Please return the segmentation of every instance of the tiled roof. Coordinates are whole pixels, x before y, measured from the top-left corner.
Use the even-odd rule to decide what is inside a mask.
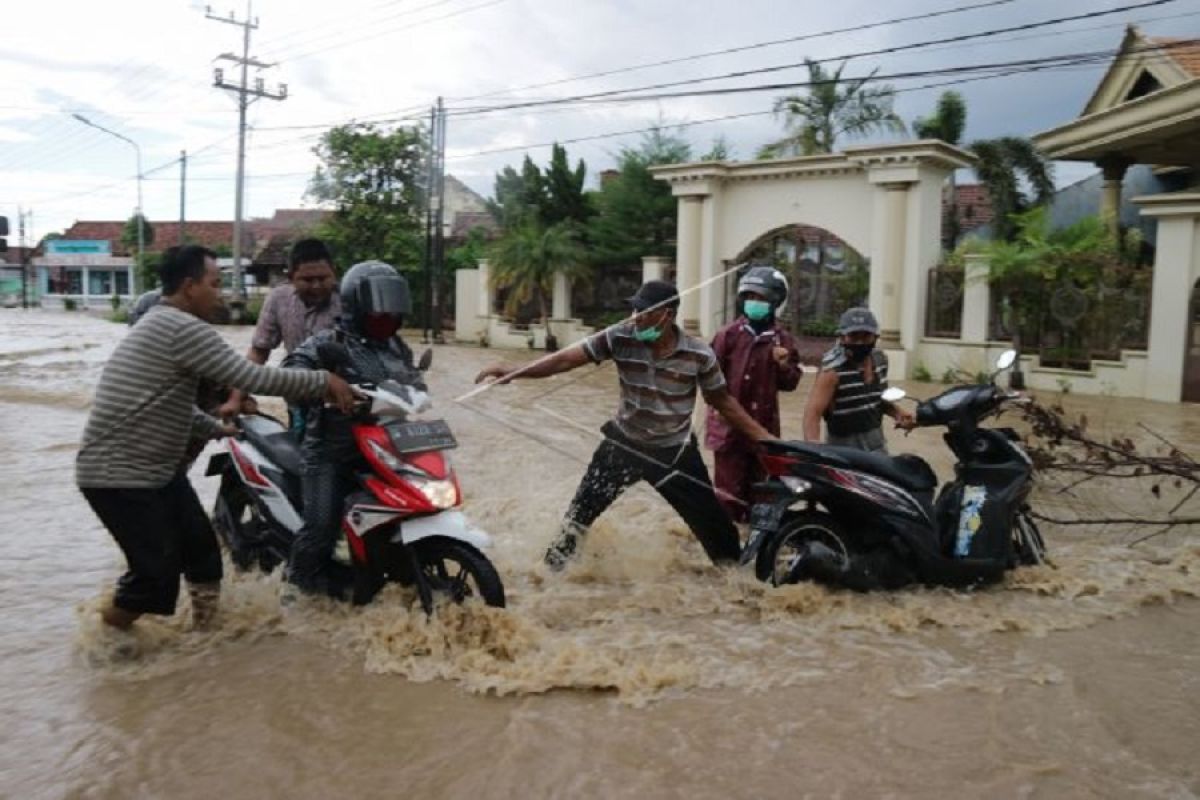
[[[499,234],[500,227],[491,213],[485,212],[458,212],[454,216],[450,233],[450,238],[459,238],[466,237],[474,228],[483,228],[489,237]]]
[[[63,238],[77,240],[105,240],[110,241],[113,255],[129,255],[137,248],[127,248],[120,242],[125,221],[78,221],[65,230]],[[212,248],[231,246],[233,238],[233,223],[226,221],[186,221],[184,227],[184,234],[188,242]],[[153,230],[153,242],[147,244],[147,252],[157,252],[177,244],[179,240],[179,222],[155,222],[151,219],[149,223]],[[254,232],[248,224],[244,234],[244,244],[249,248],[253,246]]]
[[[1147,41],[1162,47],[1178,65],[1194,77],[1200,77],[1200,43],[1194,38],[1170,37],[1147,37]]]
[[[955,185],[956,207],[961,232],[966,232],[988,224],[993,220],[994,214],[991,202],[985,186],[978,184]]]

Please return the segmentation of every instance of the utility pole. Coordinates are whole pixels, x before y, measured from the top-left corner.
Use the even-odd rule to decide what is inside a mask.
[[[28,268],[29,262],[26,247],[26,216],[22,207],[18,205],[18,218],[19,246],[21,253],[22,308],[28,308],[29,304],[28,300],[29,296],[28,289]]]
[[[178,245],[182,247],[185,243],[186,199],[186,180],[187,158],[186,150],[181,150],[180,200],[178,240]]]
[[[428,286],[426,294],[427,300],[425,340],[442,343],[441,277],[443,273],[445,252],[444,222],[445,210],[445,146],[446,118],[443,100],[440,96],[431,111],[431,117],[428,168],[428,186],[426,194],[426,233],[425,268]]]
[[[245,20],[238,21],[231,11],[226,18],[212,14],[211,6],[206,7],[206,18],[241,27],[243,32],[242,56],[226,52],[217,57],[240,65],[240,82],[235,85],[224,83],[224,69],[219,67],[214,69],[214,86],[238,94],[239,123],[236,178],[235,213],[232,248],[233,254],[233,295],[232,310],[234,321],[240,321],[241,311],[245,303],[245,289],[242,274],[242,228],[245,161],[246,112],[250,103],[263,98],[281,101],[287,98],[287,84],[279,84],[277,91],[273,93],[266,90],[262,78],[256,78],[252,88],[249,84],[248,68],[265,69],[275,65],[251,59],[249,54],[252,31],[258,28],[258,19],[251,16],[252,0],[247,0],[247,12]]]

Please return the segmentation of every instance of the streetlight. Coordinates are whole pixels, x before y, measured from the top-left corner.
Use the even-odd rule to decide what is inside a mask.
[[[134,294],[138,294],[141,288],[140,283],[140,275],[144,262],[144,217],[142,205],[142,164],[140,147],[135,141],[123,135],[93,122],[78,113],[72,113],[73,117],[84,124],[107,133],[132,145],[136,154],[137,180],[137,217],[138,251],[137,266],[133,272],[132,281]]]

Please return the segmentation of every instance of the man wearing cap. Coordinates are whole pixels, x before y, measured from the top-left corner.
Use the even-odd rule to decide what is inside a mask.
[[[759,441],[774,438],[732,398],[712,349],[699,339],[687,335],[674,323],[680,301],[673,283],[648,280],[631,300],[635,312],[632,319],[604,329],[580,343],[519,369],[497,364],[480,371],[476,383],[491,378],[504,383],[519,377],[542,378],[612,358],[616,365],[622,395],[616,417],[601,427],[605,437],[594,454],[565,517],[560,534],[548,549],[544,560],[551,569],[560,570],[574,557],[589,527],[627,487],[645,479],[680,514],[713,562],[735,562],[741,552],[736,528],[717,500],[690,425],[698,391],[746,440]]]
[[[895,418],[897,426],[908,429],[915,424],[913,414],[881,399],[887,384],[888,361],[885,352],[876,349],[879,327],[875,316],[868,308],[851,308],[840,317],[838,329],[839,343],[824,355],[821,369],[807,403],[804,416],[804,433],[806,441],[819,442],[821,419],[826,423],[826,443],[886,454],[887,447],[881,426],[883,413]]]

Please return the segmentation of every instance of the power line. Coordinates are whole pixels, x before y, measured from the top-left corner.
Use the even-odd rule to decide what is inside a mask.
[[[966,41],[1019,31],[1033,29],[1114,14],[1135,9],[1164,5],[1179,0],[1146,0],[1140,3],[1104,10],[1005,27],[871,50],[844,54],[839,56],[738,71],[718,75],[582,94],[570,97],[547,100],[532,100],[488,107],[461,109],[451,115],[488,113],[501,110],[559,104],[564,102],[585,101],[639,92],[678,87],[719,80],[751,76],[801,67],[808,63],[820,64],[921,49],[941,44]]]
[[[452,101],[473,100],[580,81],[689,62],[786,44],[790,44],[821,37],[853,33],[914,21],[924,20],[1008,4],[1017,0],[987,0],[983,2],[949,8],[921,14],[898,17],[847,27],[830,29],[823,31],[710,51],[652,62],[622,67],[470,96],[448,98]]]

